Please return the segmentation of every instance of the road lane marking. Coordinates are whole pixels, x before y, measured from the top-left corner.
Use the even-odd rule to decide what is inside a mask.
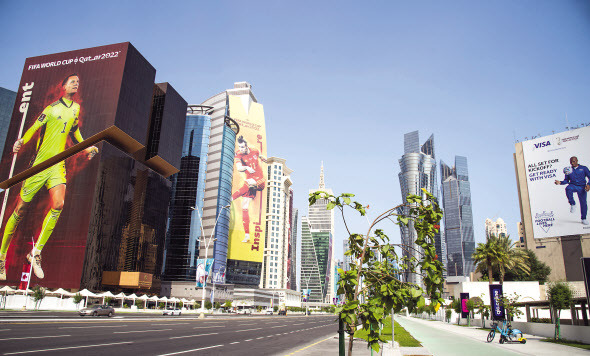
[[[291,324],[294,326],[295,325],[303,325],[306,323],[299,323],[295,324]]]
[[[10,331],[13,329],[0,329],[0,331]]]
[[[153,326],[162,326],[179,325],[186,325],[191,323],[160,323],[158,324],[150,324]]]
[[[234,344],[238,344],[241,342],[234,342],[230,343],[230,345]]]
[[[254,339],[246,339],[248,340],[243,340],[246,342],[252,341]]]
[[[96,326],[86,326],[68,327],[59,327],[59,329],[75,329],[90,328],[109,327],[127,327],[127,325],[100,325]]]
[[[289,325],[280,325],[278,326],[273,326],[269,328],[274,328],[285,327]]]
[[[259,323],[249,323],[245,324],[238,324],[241,326],[252,325],[256,325]]]
[[[259,330],[263,328],[254,328],[252,329],[246,329],[234,331],[235,332],[239,332],[248,331]]]
[[[49,338],[64,337],[69,337],[72,335],[56,335],[54,336],[40,336],[22,337],[6,338],[0,339],[0,341],[9,340],[14,340],[33,339]]]
[[[294,355],[294,354],[302,351],[313,346],[323,342],[329,340],[333,338],[333,336],[331,336],[325,339],[324,339],[312,344],[300,349],[293,352],[289,354],[285,355],[286,356]]]
[[[192,337],[196,337],[212,335],[216,335],[219,333],[209,333],[207,334],[190,335],[184,336],[171,337],[168,339],[176,339]]]
[[[212,346],[206,347],[201,348],[188,350],[171,353],[158,355],[161,356],[168,356],[175,355],[179,354],[193,352],[208,349],[220,347],[222,347],[225,345],[216,345]]]
[[[171,329],[156,329],[152,330],[145,330],[133,331],[129,331],[113,332],[118,334],[131,333],[136,333],[149,332],[166,331],[173,330]]]
[[[202,327],[193,327],[193,329],[200,329],[207,328],[205,329],[214,328],[223,328],[226,326],[204,326]]]
[[[20,354],[33,353],[50,351],[65,350],[69,349],[88,348],[93,347],[108,346],[115,345],[128,344],[135,343],[131,341],[129,342],[124,342],[112,343],[104,344],[86,345],[67,347],[56,348],[50,349],[43,349],[24,351],[14,352],[8,353],[4,353],[4,355],[11,355]]]
[[[259,340],[257,339],[263,339],[265,337],[259,337],[255,339]]]

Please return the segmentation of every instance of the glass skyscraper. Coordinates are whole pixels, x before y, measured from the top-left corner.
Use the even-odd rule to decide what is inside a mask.
[[[202,214],[207,163],[207,155],[210,137],[211,125],[211,117],[207,114],[210,108],[198,105],[191,105],[188,109],[184,134],[180,171],[172,177],[173,186],[165,251],[165,262],[163,272],[163,279],[171,281],[194,281],[196,271],[196,261],[199,256],[198,250],[201,233],[201,219],[198,215]]]
[[[445,228],[445,235],[447,247],[447,272],[448,276],[469,276],[470,272],[474,272],[474,265],[472,257],[475,248],[470,187],[467,162],[467,157],[455,156],[455,166],[450,167],[441,160],[441,180],[444,212]]]
[[[328,201],[325,199],[318,199],[315,204],[309,207],[309,217],[302,217],[301,268],[301,288],[304,290],[307,283],[312,291],[309,301],[318,302],[331,301],[335,295],[335,291],[331,288],[332,282],[335,278],[333,265],[334,263],[334,250],[333,246],[334,230],[334,210],[327,210],[326,208]],[[333,194],[332,190],[325,187],[324,179],[323,164],[321,170],[319,188],[310,190],[310,193],[317,191],[324,191],[330,194]]]
[[[407,194],[419,195],[425,197],[422,191],[422,187],[438,198],[438,193],[434,140],[433,134],[422,146],[419,142],[419,131],[414,131],[404,135],[404,155],[399,159],[400,173],[398,174],[403,202],[406,202]],[[402,244],[409,247],[402,252],[403,257],[420,259],[420,247],[414,244],[417,236],[411,221],[407,226],[400,226]],[[403,271],[404,280],[411,283],[422,284],[422,279],[419,274]],[[444,256],[444,242],[440,232],[435,235],[435,244],[438,256]],[[409,212],[401,209],[398,213],[406,214]]]

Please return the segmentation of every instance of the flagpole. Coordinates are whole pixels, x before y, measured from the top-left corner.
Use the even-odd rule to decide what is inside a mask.
[[[33,265],[29,264],[28,276],[26,289],[25,290],[25,300],[24,309],[25,311],[27,307],[28,297],[28,292],[30,284],[32,268],[32,266]],[[35,242],[33,237],[31,237],[33,244],[34,247]]]

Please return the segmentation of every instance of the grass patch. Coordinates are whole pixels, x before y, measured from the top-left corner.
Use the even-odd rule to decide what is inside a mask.
[[[394,331],[395,333],[395,341],[399,343],[400,347],[420,347],[422,346],[418,340],[417,340],[408,332],[395,321],[395,327]],[[391,318],[386,318],[384,323],[383,334],[386,340],[391,340]]]
[[[555,340],[552,338],[545,338],[540,341],[553,343],[568,346],[575,347],[583,349],[590,350],[590,344],[587,344],[575,341],[567,340],[568,339]]]

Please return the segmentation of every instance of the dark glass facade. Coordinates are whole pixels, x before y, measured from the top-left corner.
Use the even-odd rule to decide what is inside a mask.
[[[474,272],[474,264],[472,258],[475,248],[471,196],[467,162],[466,157],[456,156],[454,167],[450,167],[441,161],[441,173],[445,228],[445,235],[447,251],[447,272],[448,276],[469,276],[470,272]]]
[[[13,91],[0,87],[0,156],[1,158],[5,144],[7,133],[12,113],[16,98],[17,93]]]
[[[187,114],[180,167],[180,172],[172,176],[173,183],[169,222],[166,240],[165,257],[165,264],[163,272],[163,279],[171,281],[190,281],[195,279],[196,271],[196,261],[199,257],[199,239],[201,235],[201,216],[203,207],[204,187],[207,165],[207,156],[211,126],[211,117],[207,115],[201,115]]]
[[[158,289],[161,270],[167,219],[167,213],[171,189],[171,182],[125,154],[108,144],[103,144],[101,158],[96,181],[94,199],[90,222],[81,282],[80,287],[92,290],[100,290],[105,288],[102,284],[103,271],[131,272],[144,272],[152,275],[152,289]]]

